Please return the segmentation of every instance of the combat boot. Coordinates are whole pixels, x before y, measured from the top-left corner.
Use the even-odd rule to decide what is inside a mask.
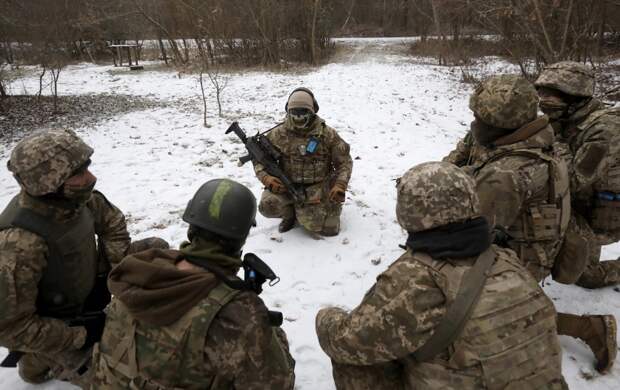
[[[281,233],[287,232],[295,227],[296,220],[295,215],[291,217],[283,218],[279,225],[278,230]]]
[[[588,345],[594,354],[596,359],[596,370],[603,374],[607,372],[612,366],[615,360],[617,352],[617,345],[616,340],[617,326],[616,321],[613,315],[585,315],[581,316],[563,313],[558,313],[557,321],[558,329],[558,334],[565,335],[580,339]]]

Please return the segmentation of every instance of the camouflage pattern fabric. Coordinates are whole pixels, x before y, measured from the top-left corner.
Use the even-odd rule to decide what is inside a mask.
[[[37,384],[53,379],[70,382],[75,385],[82,388],[88,388],[92,382],[93,371],[90,369],[81,374],[77,372],[80,367],[89,367],[91,362],[92,348],[82,351],[74,351],[61,353],[53,356],[47,354],[31,353],[25,354],[20,360],[18,364],[18,372],[21,378],[28,383]]]
[[[320,117],[317,116],[309,129],[295,129],[289,121],[272,130],[266,137],[282,152],[282,168],[293,183],[304,187],[307,194],[307,200],[303,206],[289,206],[291,202],[288,195],[277,195],[265,190],[259,205],[259,211],[268,218],[280,218],[291,215],[294,210],[299,223],[307,229],[313,232],[318,232],[325,227],[337,233],[339,229],[339,216],[341,212],[341,204],[335,204],[327,199],[332,185],[337,181],[347,186],[351,176],[353,163],[351,158],[349,145],[341,139],[334,129],[326,125]],[[261,164],[255,164],[256,175],[261,181],[267,173]],[[309,141],[314,139],[318,141],[317,149],[312,153],[306,151]]]
[[[25,138],[16,145],[12,152],[8,164],[8,168],[16,177],[21,186],[32,196],[39,196],[54,192],[81,166],[88,160],[93,153],[93,149],[87,145],[71,130],[50,130],[32,135]]]
[[[588,67],[583,64],[571,61],[562,61],[545,67],[534,84],[537,87],[544,87],[558,90],[568,95],[582,97],[590,97],[594,95],[595,79],[593,72]]]
[[[156,389],[178,388],[195,389],[294,389],[294,362],[288,350],[288,341],[282,329],[270,327],[265,304],[254,292],[233,290],[220,283],[207,296],[169,325],[159,326],[134,318],[126,304],[116,297],[109,306],[104,334],[93,355],[95,375],[93,389],[122,389],[133,388]],[[176,271],[173,258],[154,257],[152,261],[164,273],[169,266]],[[142,286],[133,285],[128,287],[135,294],[152,293],[148,285]]]
[[[464,137],[458,142],[454,150],[450,151],[448,155],[444,157],[441,161],[453,164],[459,167],[470,165],[472,160],[471,156],[472,150],[475,146],[475,141],[470,131],[468,131]]]
[[[582,228],[583,236],[591,243],[590,248],[592,252],[589,258],[589,265],[577,284],[587,288],[597,288],[620,283],[620,260],[600,261],[600,245],[607,245],[620,240],[620,209],[616,200],[598,199],[596,193],[607,193],[616,194],[620,193],[620,137],[618,133],[620,126],[620,109],[603,109],[599,101],[593,99],[572,115],[553,124],[557,131],[564,151],[563,155],[571,173],[571,193],[573,210],[588,221],[589,226]]]
[[[490,389],[511,388],[543,388],[558,389],[567,388],[561,373],[561,352],[557,337],[555,323],[555,311],[551,302],[524,269],[512,251],[495,247],[497,256],[477,305],[463,331],[452,346],[429,362],[421,363],[412,359],[410,355],[428,340],[444,316],[447,306],[454,300],[464,273],[471,267],[474,259],[444,260],[432,259],[426,254],[407,251],[377,278],[377,282],[366,294],[359,306],[348,313],[341,309],[332,307],[323,309],[317,314],[316,327],[320,345],[333,362],[334,376],[338,389],[402,388],[407,389],[470,388]],[[400,384],[396,378],[400,375]]]
[[[488,125],[502,129],[516,129],[535,119],[537,112],[538,96],[536,91],[529,81],[522,77],[515,75],[500,75],[490,77],[481,83],[470,97],[469,107],[480,120]]]
[[[44,359],[65,368],[66,356],[72,356],[85,342],[86,332],[84,328],[66,326],[64,322],[56,319],[40,317],[36,314],[37,286],[45,271],[48,248],[43,238],[31,232],[17,228],[11,228],[0,231],[0,344],[8,349],[35,353]],[[120,261],[127,250],[130,241],[123,214],[102,195],[95,191],[87,204],[95,218],[95,231],[101,240],[107,260],[101,259],[101,268],[105,269]],[[70,221],[76,212],[55,207],[23,192],[20,195],[20,206],[43,212],[60,221]]]
[[[552,146],[554,141],[553,129],[548,126],[524,141],[491,149],[480,146],[481,151],[473,163],[477,192],[481,203],[482,213],[492,225],[504,228],[513,238],[508,243],[525,264],[535,279],[540,280],[550,274],[556,257],[559,252],[563,237],[561,230],[561,216],[569,212],[550,202],[549,195],[552,189],[550,183],[555,181],[550,179],[549,163],[540,158],[514,153],[520,150],[535,151],[542,154]],[[565,165],[563,161],[556,159],[557,165]]]
[[[396,213],[399,224],[408,232],[417,232],[431,229],[451,223],[460,222],[480,216],[480,204],[476,194],[474,180],[461,170],[448,163],[442,162],[430,162],[418,165],[410,169],[398,180]]]
[[[294,128],[287,122],[277,127],[268,133],[267,138],[283,153],[282,169],[294,184],[308,185],[314,184],[328,180],[338,181],[348,184],[351,175],[353,163],[349,151],[349,145],[341,139],[334,129],[326,125],[324,120],[317,116],[310,129],[304,130]],[[306,151],[308,143],[311,138],[318,140],[317,150],[312,153]],[[266,173],[262,165],[256,164],[255,169],[256,175],[260,180]]]
[[[301,226],[313,233],[336,234],[340,231],[340,216],[342,209],[342,203],[331,202],[328,198],[329,191],[323,182],[318,184],[306,187],[306,193],[309,195],[307,201],[301,205],[295,204],[291,196],[287,194],[275,194],[266,189],[263,193],[258,208],[261,214],[268,218],[280,218],[284,219],[295,217]]]

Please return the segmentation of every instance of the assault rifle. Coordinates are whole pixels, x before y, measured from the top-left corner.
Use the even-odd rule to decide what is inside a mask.
[[[64,320],[68,327],[72,327],[85,326],[90,323],[94,322],[105,321],[106,314],[102,311],[94,311],[92,312],[86,312],[78,316],[69,318]],[[0,367],[9,368],[14,368],[25,353],[21,351],[10,351],[9,353],[1,363],[0,361]]]
[[[233,122],[226,131],[226,134],[233,132],[244,144],[248,152],[248,154],[239,158],[239,167],[250,161],[263,165],[269,174],[279,179],[287,190],[292,196],[295,202],[299,203],[303,203],[305,199],[304,193],[297,188],[285,174],[280,167],[280,160],[282,156],[281,152],[271,143],[264,133],[258,133],[253,136],[247,137],[245,132],[240,127],[238,122]]]
[[[211,264],[202,264],[200,265],[213,273],[220,280],[232,289],[246,291],[254,291],[258,296],[262,291],[262,286],[269,279],[269,286],[273,286],[281,280],[266,263],[253,253],[247,253],[244,257],[242,264],[244,271],[244,280],[237,278],[232,279],[220,268]],[[283,316],[281,312],[269,310],[268,315],[271,326],[281,326],[283,322]]]

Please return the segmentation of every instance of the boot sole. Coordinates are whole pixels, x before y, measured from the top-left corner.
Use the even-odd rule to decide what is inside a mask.
[[[597,371],[603,374],[609,371],[613,365],[615,361],[617,353],[617,343],[616,339],[617,335],[617,323],[613,315],[603,315],[601,317],[604,323],[606,334],[607,357],[606,361],[602,362],[598,362],[596,367]]]

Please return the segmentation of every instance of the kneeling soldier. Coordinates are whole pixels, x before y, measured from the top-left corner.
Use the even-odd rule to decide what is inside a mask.
[[[103,336],[94,353],[95,381],[93,388],[120,389],[138,388],[143,389],[192,388],[227,389],[294,389],[294,362],[289,353],[287,339],[283,330],[274,324],[266,307],[255,291],[243,287],[245,283],[235,276],[241,267],[248,266],[240,258],[243,245],[255,220],[256,200],[248,188],[227,178],[206,182],[188,204],[182,219],[190,224],[188,232],[189,242],[182,243],[179,250],[149,250],[127,257],[111,272],[108,283],[114,298],[110,305]],[[264,263],[262,268],[252,270],[254,277],[269,268]]]
[[[337,389],[429,389],[456,388],[460,389],[531,388],[561,389],[566,387],[561,371],[561,351],[557,337],[554,305],[525,269],[513,251],[492,245],[489,225],[481,215],[474,180],[458,168],[448,163],[425,163],[410,169],[397,184],[397,220],[409,234],[405,253],[377,278],[376,284],[368,291],[360,305],[350,312],[333,307],[320,310],[316,319],[316,328],[321,346],[332,360],[334,377]]]
[[[282,168],[287,177],[305,193],[304,203],[295,202],[279,179],[269,174],[261,164],[255,164],[256,177],[266,186],[259,205],[259,210],[266,218],[282,218],[279,228],[279,232],[285,232],[293,228],[296,222],[311,232],[326,236],[334,236],[340,232],[340,215],[352,169],[352,161],[349,151],[349,145],[317,115],[319,107],[312,92],[304,88],[298,88],[292,92],[285,107],[287,113],[285,122],[269,132],[266,137],[282,154]]]

